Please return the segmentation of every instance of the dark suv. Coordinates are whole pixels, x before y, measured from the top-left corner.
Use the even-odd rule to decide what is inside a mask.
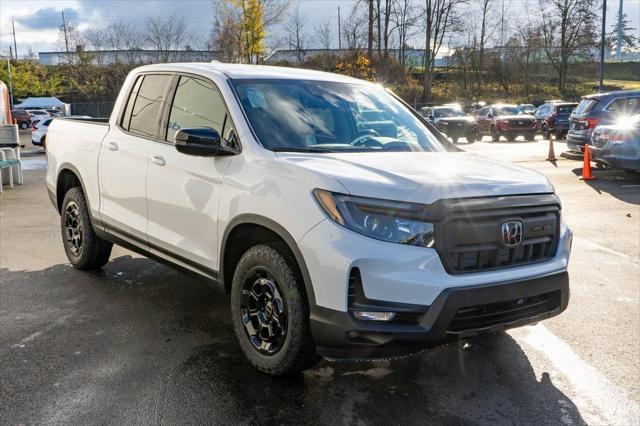
[[[570,150],[579,151],[584,151],[584,144],[590,144],[592,133],[595,128],[599,125],[615,124],[621,118],[640,112],[640,90],[625,90],[584,96],[570,117],[570,127],[567,136],[567,145]]]
[[[536,132],[536,120],[532,115],[525,113],[518,105],[499,104],[482,108],[478,113],[476,120],[479,135],[491,135],[493,141],[498,142],[501,136],[505,136],[507,140],[512,141],[518,136],[523,136],[530,141],[534,140]]]
[[[535,117],[537,122],[538,130],[543,134],[545,139],[549,139],[552,134],[559,138],[565,135],[569,129],[569,119],[571,114],[577,106],[577,103],[559,102],[550,102],[542,105],[535,111]]]
[[[28,112],[20,110],[12,110],[11,112],[15,125],[16,123],[21,130],[27,130],[31,125],[31,117]]]
[[[424,117],[435,125],[439,131],[451,138],[455,144],[460,137],[465,137],[468,143],[476,142],[477,128],[474,117],[465,113],[462,109],[451,106],[436,106],[430,107],[422,108],[421,113]]]

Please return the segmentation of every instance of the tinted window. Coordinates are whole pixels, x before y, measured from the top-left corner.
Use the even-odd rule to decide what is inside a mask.
[[[47,119],[43,121],[42,126],[49,126],[50,122],[51,124],[52,119]]]
[[[562,106],[557,106],[557,113],[560,114],[571,114],[573,111],[575,107],[575,105],[560,105]]]
[[[605,111],[607,111],[620,113],[626,115],[634,113],[640,111],[640,98],[621,98],[623,99],[618,99],[609,104]]]
[[[434,116],[439,118],[442,117],[456,117],[465,116],[464,112],[458,109],[452,108],[438,108],[434,109]]]
[[[575,110],[575,114],[577,115],[581,115],[589,112],[597,102],[599,100],[595,99],[583,99],[576,108]]]
[[[132,108],[128,131],[141,136],[154,138],[158,136],[159,125],[163,108],[172,78],[170,75],[151,75],[145,75],[140,86]]]
[[[487,116],[490,110],[490,107],[485,107],[481,108],[478,114],[478,115],[483,116]]]
[[[232,123],[221,94],[213,84],[204,80],[186,76],[182,76],[179,81],[171,108],[167,128],[166,141],[174,142],[176,132],[182,128],[207,127],[216,130],[224,139],[233,139],[234,127]]]
[[[128,130],[131,117],[131,113],[139,88],[144,76],[138,76],[134,84],[131,92],[128,99],[122,118],[120,125],[126,130]]]
[[[524,112],[520,107],[516,106],[502,106],[500,107],[496,107],[495,110],[495,115],[515,115],[524,114]]]

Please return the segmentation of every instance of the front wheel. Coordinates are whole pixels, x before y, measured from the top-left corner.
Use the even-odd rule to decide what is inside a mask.
[[[75,268],[83,270],[92,270],[101,268],[108,262],[112,247],[111,243],[97,236],[93,229],[85,197],[80,187],[73,187],[66,193],[62,204],[61,217],[61,230],[63,243],[66,254],[70,262]]]
[[[20,127],[21,130],[25,130],[28,129],[29,126],[27,122],[21,122],[19,127]]]
[[[242,256],[234,272],[231,291],[231,310],[234,329],[244,355],[255,368],[270,375],[281,375],[299,372],[314,365],[319,359],[312,340],[309,322],[309,308],[305,288],[294,257],[283,243],[271,243],[254,246]]]
[[[474,129],[466,135],[466,139],[468,143],[473,143],[480,139],[479,132],[477,129]]]

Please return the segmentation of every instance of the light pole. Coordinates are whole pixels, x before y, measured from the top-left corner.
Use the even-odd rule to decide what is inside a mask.
[[[606,10],[607,0],[603,0],[602,17],[602,26],[601,41],[600,52],[599,87],[599,91],[601,94],[604,90],[604,67],[605,45],[606,18]]]
[[[13,110],[14,106],[13,94],[12,90],[11,73],[10,61],[9,57],[7,57],[7,61],[8,81],[9,94],[10,102],[10,109]]]

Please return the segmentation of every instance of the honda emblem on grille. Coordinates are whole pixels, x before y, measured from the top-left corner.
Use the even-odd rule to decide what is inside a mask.
[[[523,233],[523,225],[521,221],[510,221],[502,224],[501,231],[502,238],[502,242],[505,247],[516,247],[522,243]]]

